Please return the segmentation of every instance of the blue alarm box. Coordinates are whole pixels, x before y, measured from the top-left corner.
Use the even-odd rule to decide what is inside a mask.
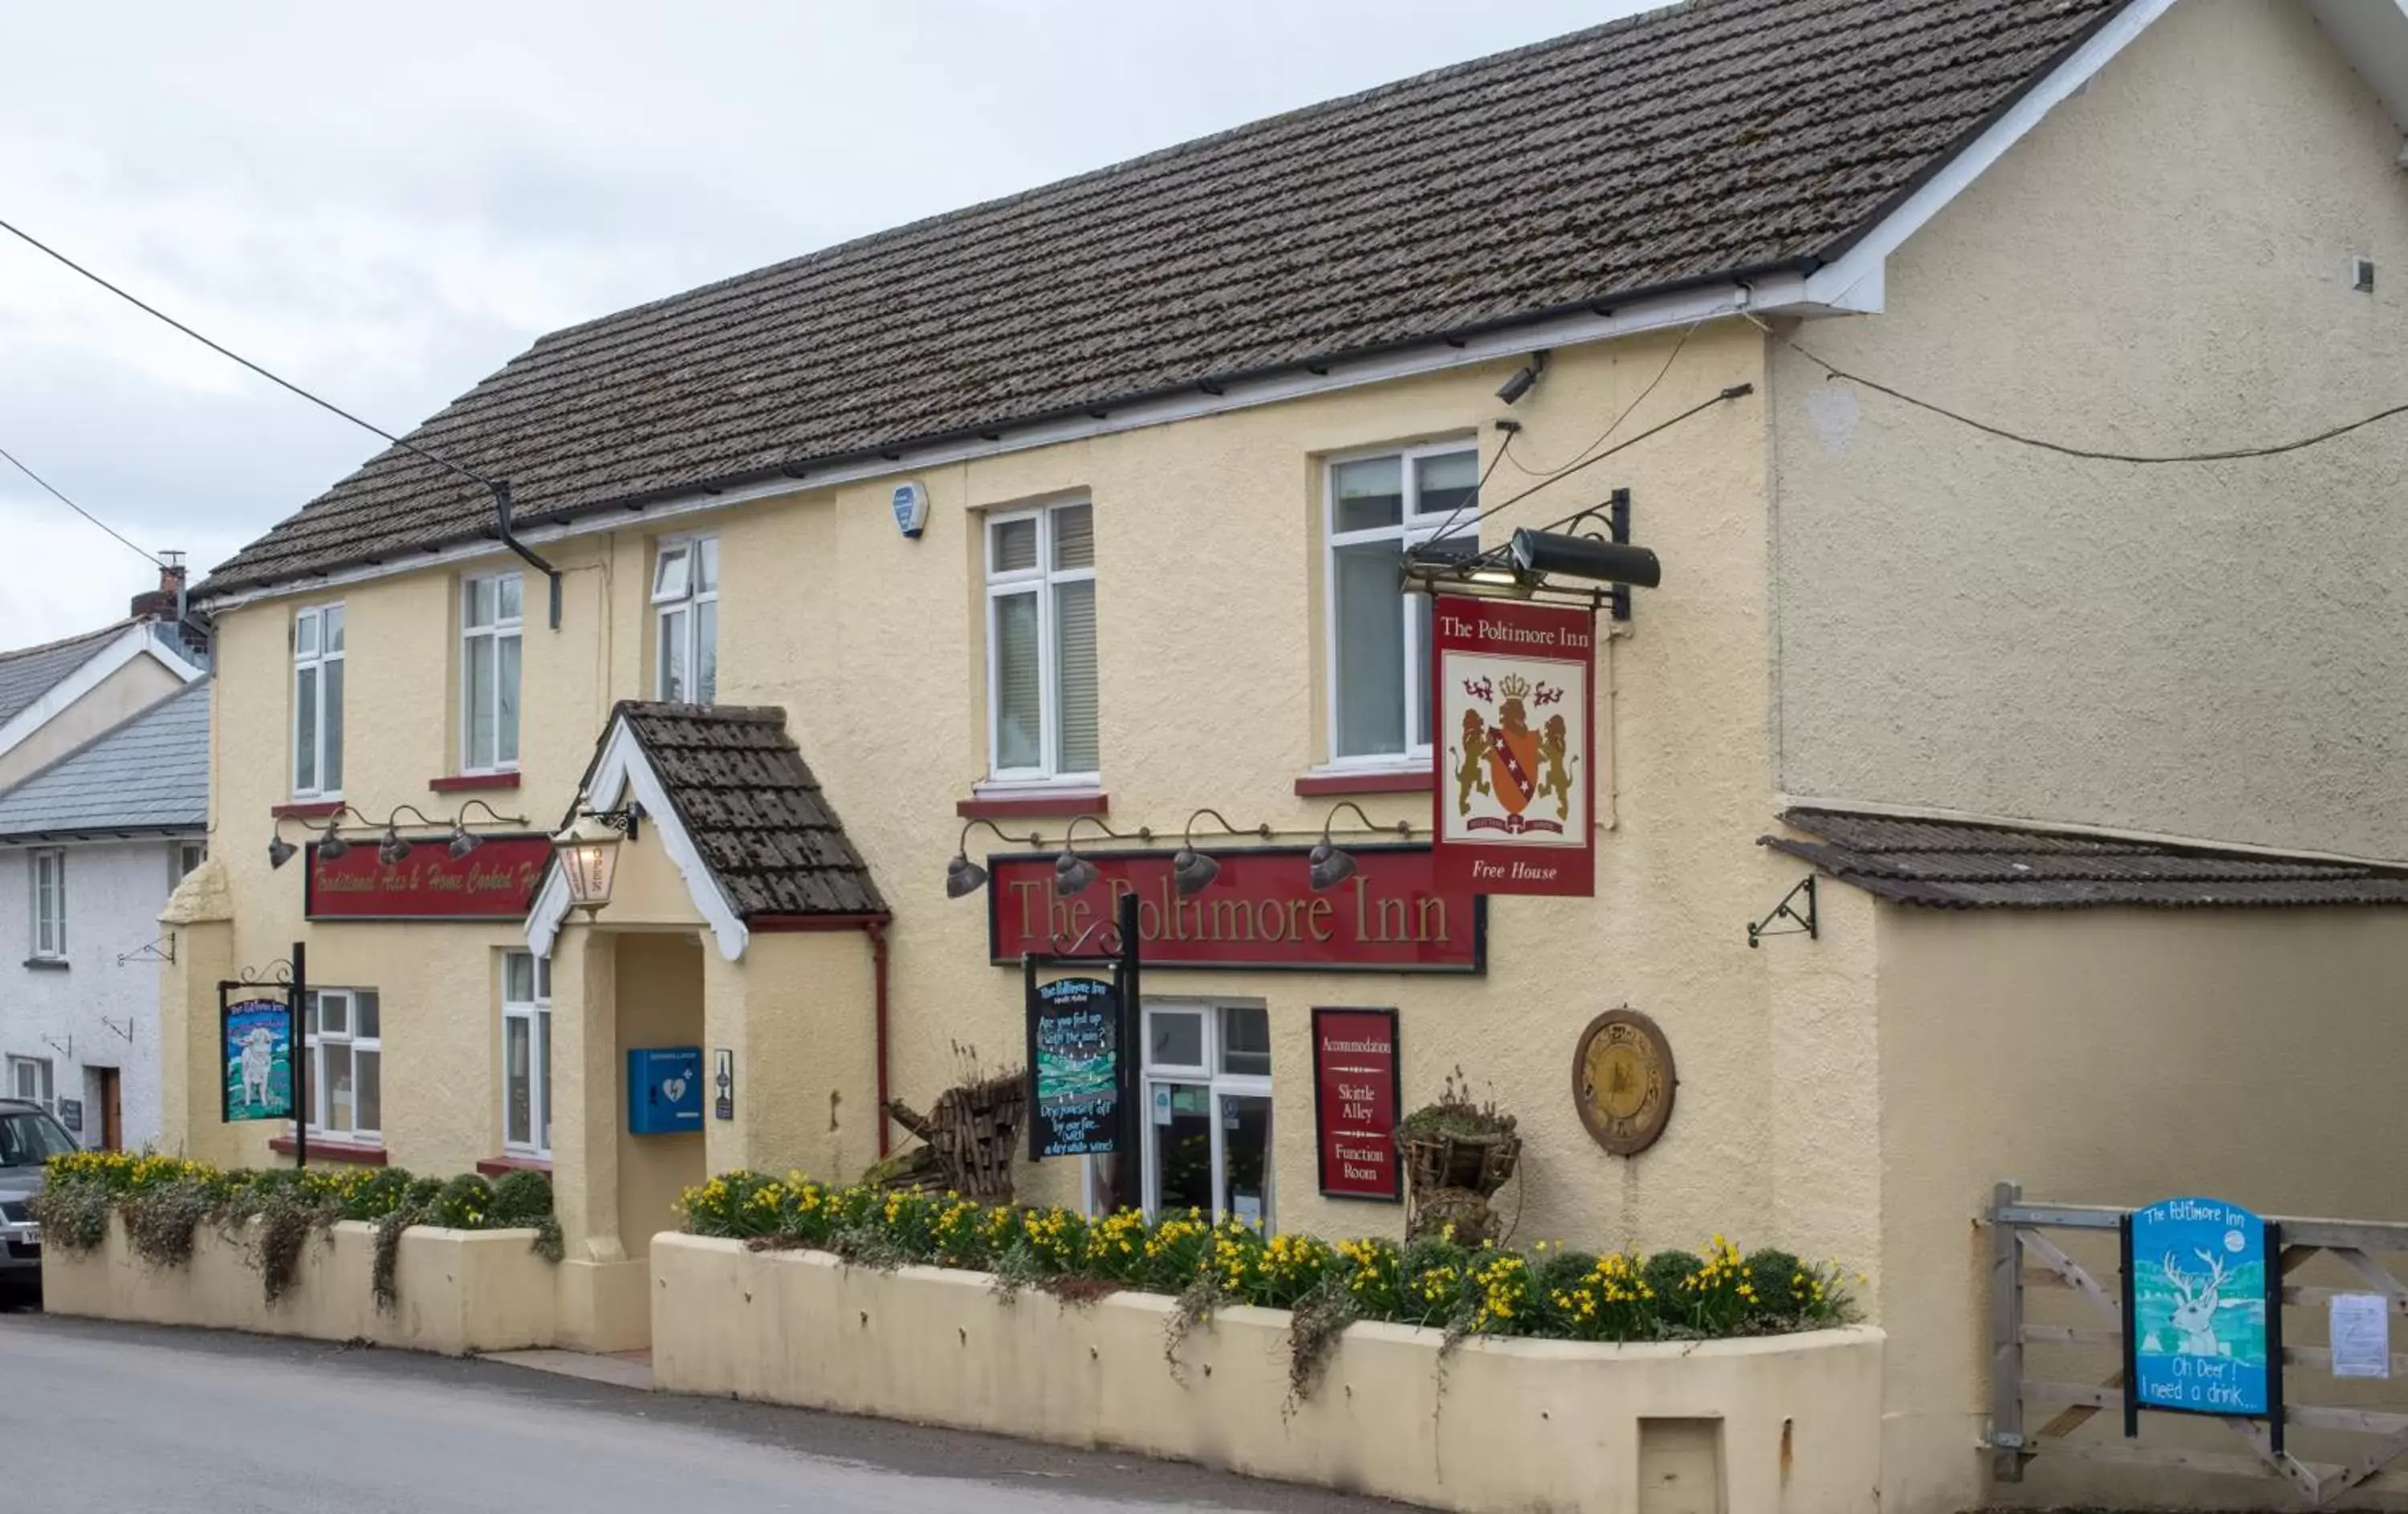
[[[699,1046],[678,1047],[631,1048],[627,1051],[628,1131],[636,1134],[671,1133],[700,1131],[703,1123],[703,1082]]]

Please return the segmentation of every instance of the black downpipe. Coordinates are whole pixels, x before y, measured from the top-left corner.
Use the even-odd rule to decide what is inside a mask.
[[[513,532],[513,504],[509,485],[506,480],[487,481],[494,497],[499,537],[504,545],[547,578],[549,585],[549,627],[555,631],[560,628],[562,614],[562,575],[555,568],[520,541]]]

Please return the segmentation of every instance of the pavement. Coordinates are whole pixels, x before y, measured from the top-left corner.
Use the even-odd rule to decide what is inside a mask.
[[[730,1401],[670,1395],[542,1368],[250,1335],[0,1312],[0,1507],[31,1510],[105,1508],[127,1514],[399,1514],[489,1510],[495,1514],[708,1514],[719,1510],[867,1514],[975,1508],[979,1514],[1085,1514],[1107,1509],[1265,1511],[1268,1514],[1394,1514],[1401,1506],[1111,1453],[1073,1450],[996,1437]]]

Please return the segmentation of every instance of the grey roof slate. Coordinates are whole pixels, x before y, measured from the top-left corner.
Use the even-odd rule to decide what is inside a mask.
[[[0,653],[0,724],[15,717],[126,630],[131,622],[122,621],[90,632],[34,647]]]
[[[409,435],[420,447],[511,483],[520,520],[538,522],[1131,402],[1529,321],[1737,274],[1810,268],[1837,256],[2127,0],[1696,0],[1286,114],[1032,191],[888,231],[548,335]],[[494,504],[484,489],[391,448],[222,565],[203,590],[218,594],[490,535]]]
[[[2408,905],[2408,869],[2099,837],[2043,829],[1918,820],[1821,809],[1795,809],[1781,816],[1784,825],[1814,840],[1768,835],[1761,844],[1811,863],[1830,876],[1900,903],[1948,908],[2212,907],[2337,905]]]
[[[613,717],[626,722],[666,790],[678,817],[738,916],[884,915],[888,907],[791,737],[782,709],[621,701]]]
[[[208,820],[209,733],[209,680],[203,677],[0,792],[0,842],[141,832],[204,830]]]

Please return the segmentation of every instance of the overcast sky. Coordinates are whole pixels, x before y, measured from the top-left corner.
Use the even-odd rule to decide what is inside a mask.
[[[425,4],[401,7],[156,3],[7,7],[0,14],[0,216],[245,354],[394,431],[406,430],[550,329],[903,222],[1057,179],[1279,111],[1633,12],[1637,0],[1531,0],[1494,9],[1436,0],[826,0],[812,4]],[[147,549],[184,549],[199,574],[337,480],[380,443],[253,377],[0,234],[0,446]],[[50,640],[108,622],[152,580],[144,562],[0,463],[0,648]]]

